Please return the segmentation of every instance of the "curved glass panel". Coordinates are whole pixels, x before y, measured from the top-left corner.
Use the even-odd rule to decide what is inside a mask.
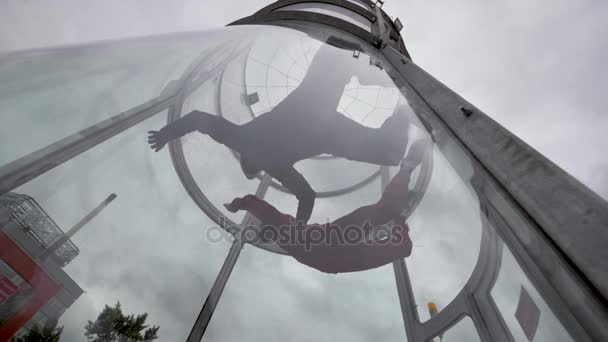
[[[430,316],[426,308],[426,303],[435,302],[440,310],[449,304],[467,282],[476,264],[481,240],[481,224],[478,201],[469,186],[464,183],[457,172],[445,158],[438,149],[434,149],[433,173],[428,187],[421,202],[410,218],[411,237],[414,243],[412,255],[406,259],[421,320],[426,321]]]
[[[0,112],[11,118],[0,125],[0,164],[4,164],[112,116],[148,101],[159,95],[168,82],[179,77],[193,60],[201,53],[201,47],[214,44],[214,34],[208,34],[210,41],[199,36],[179,36],[173,39],[167,38],[134,40],[128,43],[110,43],[27,53],[13,58],[0,56]],[[16,139],[15,133],[27,133],[27,139]]]
[[[81,340],[86,321],[94,320],[105,306],[120,302],[126,314],[149,313],[147,324],[160,326],[160,340],[184,341],[226,256],[231,236],[220,232],[213,221],[227,218],[239,224],[245,216],[245,212],[230,213],[222,204],[249,193],[265,194],[255,173],[261,169],[276,178],[265,199],[285,214],[296,215],[299,201],[290,193],[277,190],[280,177],[291,193],[302,189],[285,181],[284,169],[277,170],[274,158],[288,160],[317,193],[334,192],[316,199],[310,222],[330,222],[381,199],[382,185],[392,178],[371,177],[383,166],[392,166],[393,178],[404,155],[409,155],[414,141],[426,139],[429,147],[412,168],[411,180],[405,184],[411,192],[413,213],[407,218],[414,247],[408,262],[416,303],[435,302],[440,308],[448,306],[472,274],[479,248],[481,225],[478,196],[471,190],[472,163],[453,140],[430,143],[428,130],[417,120],[423,113],[386,73],[388,65],[363,51],[357,53],[337,42],[341,37],[323,43],[303,33],[280,27],[242,27],[202,33],[176,45],[146,40],[136,44],[103,50],[117,60],[114,64],[102,64],[111,59],[99,52],[99,61],[79,49],[62,51],[83,68],[50,68],[63,60],[52,53],[39,55],[41,70],[54,69],[56,74],[0,94],[0,106],[8,112],[24,113],[4,128],[1,161],[10,161],[160,95],[170,81],[177,80],[167,91],[181,91],[166,106],[152,109],[158,113],[128,129],[126,125],[104,133],[112,138],[79,154],[13,191],[31,196],[65,232],[112,192],[119,197],[70,239],[80,252],[63,269],[84,293],[60,316],[66,339]],[[208,338],[222,340],[243,336],[291,339],[318,329],[318,339],[406,339],[390,260],[370,271],[329,276],[296,262],[292,257],[274,254],[246,245],[211,324]],[[208,124],[184,125],[187,134],[175,143],[154,154],[146,142],[147,132],[164,128],[170,113],[185,117],[191,113],[202,113]],[[22,139],[31,129],[50,133],[42,139]],[[51,112],[32,110],[31,106],[54,108],[65,115],[43,116]],[[5,71],[13,80],[27,74],[24,68]],[[194,182],[188,183],[176,166],[185,164]],[[37,259],[46,246],[32,245],[30,252]],[[209,211],[219,213],[210,219],[201,209],[203,203]],[[99,63],[104,67],[89,74],[87,67]],[[16,66],[18,61],[3,61],[1,67]],[[232,127],[237,134],[216,127]],[[130,73],[139,68],[145,77]],[[90,110],[80,121],[83,108]],[[266,122],[264,129],[251,129]]]
[[[320,42],[305,35],[296,33],[290,34],[281,31],[268,33],[272,39],[259,39],[251,48],[246,58],[244,83],[249,94],[257,93],[257,100],[250,103],[251,108],[256,116],[269,111],[273,108],[292,92],[303,80],[308,70],[310,63],[320,46]]]
[[[353,273],[336,276],[324,274],[300,264],[290,257],[267,253],[248,245],[243,252],[213,317],[204,339],[212,341],[238,340],[246,336],[250,340],[274,340],[285,339],[290,340],[343,341],[368,341],[373,338],[391,341],[407,341],[399,307],[399,300],[394,286],[393,271],[390,265],[363,273]]]
[[[401,128],[410,135],[410,142],[430,137],[428,133],[391,79],[365,54],[324,44],[301,33],[273,28],[260,39],[255,40],[246,57],[246,65],[227,69],[223,79],[236,86],[222,87],[222,108],[230,106],[230,112],[222,115],[240,125],[252,122],[247,113],[261,118],[297,110],[306,119],[299,128],[314,129],[315,120],[319,120],[315,113],[336,112],[366,127],[378,129],[393,115],[397,107],[402,106],[410,117],[410,124]],[[418,303],[437,302],[440,308],[447,306],[467,282],[476,263],[481,235],[481,223],[478,200],[468,183],[472,176],[471,161],[452,144],[448,149],[454,153],[460,153],[460,163],[454,167],[444,156],[440,149],[434,147],[432,154],[433,165],[428,184],[421,201],[409,220],[414,247],[411,257],[407,259],[416,299]],[[295,166],[317,192],[333,191],[355,186],[378,171],[379,165],[339,159],[309,159],[298,162]],[[371,198],[356,191],[345,195],[317,199],[311,222],[324,223],[335,219],[363,205],[370,204],[379,198],[379,193]],[[238,173],[234,166],[229,166],[226,171],[231,181],[216,194],[211,194],[206,183],[201,183],[201,187],[215,205],[231,198],[231,193],[240,196],[256,191]],[[265,199],[284,213],[295,215],[299,201],[290,194],[270,189]],[[412,185],[421,177],[420,170],[416,169],[412,177]],[[335,75],[344,75],[339,84],[327,70],[333,70]],[[242,218],[218,208],[236,222]],[[379,187],[378,183],[361,183],[359,187]],[[193,154],[187,160],[208,163]],[[282,149],[280,145],[267,149],[270,154]],[[419,310],[424,321],[429,317],[425,310]],[[245,80],[239,82],[238,76],[243,71]],[[393,168],[393,176],[399,168]],[[289,126],[280,126],[287,131]],[[234,99],[224,102],[224,98]]]
[[[150,154],[145,139],[146,131],[162,126],[166,120],[165,111],[122,134],[15,190],[32,196],[61,227],[68,228],[79,220],[111,192],[115,192],[118,196],[101,214],[85,226],[72,240],[80,248],[80,254],[63,269],[70,278],[86,291],[62,316],[60,322],[65,328],[64,335],[66,339],[82,340],[83,328],[88,320],[94,321],[106,304],[112,306],[119,301],[126,313],[149,313],[148,323],[161,326],[160,338],[171,340],[184,340],[205,296],[209,290],[228,250],[229,244],[223,241],[211,244],[205,238],[212,224],[193,203],[175,175],[168,153]]]
[[[491,292],[493,298],[515,341],[527,342],[531,340],[540,342],[557,341],[574,341],[527,277],[508,248],[504,246],[501,269],[495,285]]]
[[[42,305],[38,311],[29,311],[31,319],[20,332],[49,320],[57,319],[64,328],[62,340],[83,340],[87,321],[95,321],[106,305],[113,306],[119,301],[125,314],[149,314],[146,324],[160,326],[159,339],[173,341],[185,340],[193,322],[226,256],[230,244],[218,238],[211,244],[209,236],[217,233],[215,226],[193,202],[177,177],[167,150],[156,153],[151,151],[146,141],[147,131],[160,129],[167,121],[167,110],[157,109],[156,115],[86,151],[12,191],[0,201],[0,210],[6,208],[4,199],[14,202],[16,194],[26,194],[35,205],[18,205],[23,215],[13,212],[1,217],[3,231],[63,287],[51,298],[35,297],[32,305]],[[168,39],[164,37],[54,50],[5,57],[0,64],[0,105],[3,113],[16,113],[1,128],[0,163],[5,163],[157,97],[170,81],[179,79],[203,51],[211,56],[218,43],[230,38],[230,33],[207,32],[201,35],[178,35]],[[119,196],[70,238],[66,246],[76,245],[75,253],[42,259],[41,252],[83,218],[112,192]],[[0,312],[25,314],[25,307],[15,304],[17,300],[28,300],[27,296],[15,295],[10,297],[0,304]],[[59,226],[59,234],[39,239],[35,238],[38,226]],[[10,320],[11,315],[0,324],[0,339],[4,338],[5,329],[21,328],[24,324]],[[8,267],[0,268],[0,280],[7,276],[14,283],[16,278],[8,270],[20,268],[12,262]],[[215,93],[217,82],[203,80],[201,88]],[[34,209],[43,213],[36,222],[31,221]],[[3,243],[0,250],[7,251]]]

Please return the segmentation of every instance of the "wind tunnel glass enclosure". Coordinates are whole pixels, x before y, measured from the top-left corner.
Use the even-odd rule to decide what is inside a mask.
[[[0,131],[0,161],[8,171],[52,149],[66,146],[52,165],[21,185],[19,176],[10,180],[19,187],[2,186],[10,192],[31,196],[65,233],[112,192],[119,196],[69,240],[78,247],[78,255],[65,266],[40,256],[63,236],[60,232],[47,243],[37,241],[11,211],[4,211],[3,231],[62,286],[58,296],[64,308],[44,316],[31,312],[29,326],[57,318],[64,327],[63,340],[82,340],[87,321],[94,321],[104,308],[120,302],[125,314],[149,313],[146,324],[159,326],[159,341],[185,341],[232,245],[249,226],[260,227],[259,219],[242,211],[234,213],[222,206],[235,198],[254,193],[285,214],[297,216],[299,202],[282,173],[274,168],[277,158],[288,159],[317,194],[309,223],[325,224],[380,200],[386,186],[400,173],[399,163],[417,141],[426,147],[411,172],[410,180],[399,191],[408,193],[398,206],[407,220],[413,247],[404,264],[386,262],[380,268],[354,273],[326,274],[295,260],[279,243],[248,239],[206,332],[207,340],[263,339],[370,340],[407,341],[404,317],[420,323],[447,322],[439,331],[428,330],[428,339],[437,336],[467,314],[453,308],[486,279],[490,279],[483,291],[489,296],[493,276],[501,275],[491,296],[500,295],[498,318],[507,322],[508,329],[518,329],[507,296],[516,302],[516,294],[502,283],[511,271],[530,288],[534,287],[514,265],[500,269],[502,241],[487,225],[487,211],[471,183],[479,180],[473,160],[442,126],[428,119],[428,109],[405,83],[395,84],[392,66],[362,42],[330,34],[322,38],[289,28],[248,26],[205,32],[12,54],[0,57],[0,111],[4,118]],[[239,135],[194,132],[170,143],[157,154],[148,147],[147,133],[186,117],[193,110],[214,118],[210,122],[231,122]],[[480,338],[467,316],[449,334]],[[561,325],[547,306],[542,306],[541,323]],[[19,279],[11,271],[17,266],[0,264],[0,278]],[[403,308],[408,290],[417,306],[412,313]],[[11,315],[4,315],[0,335],[8,330]],[[406,283],[395,278],[404,268],[409,277]],[[244,173],[248,162],[255,166],[249,180]],[[4,309],[8,302],[0,302],[0,314]],[[426,309],[433,302],[437,311]]]

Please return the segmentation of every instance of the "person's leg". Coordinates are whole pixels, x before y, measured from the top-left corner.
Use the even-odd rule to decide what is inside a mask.
[[[401,105],[394,110],[393,114],[384,121],[380,128],[381,131],[388,136],[391,136],[391,138],[400,139],[407,141],[408,139],[408,131],[410,123],[408,108],[406,105]]]
[[[328,139],[327,147],[326,148],[327,152],[335,156],[357,161],[381,165],[398,165],[403,156],[407,147],[408,133],[408,127],[407,120],[394,115],[388,118],[380,128],[372,128],[364,126],[348,118],[341,114],[336,113],[336,117],[331,121],[331,130],[332,134]]]
[[[238,138],[237,130],[239,126],[219,116],[199,111],[193,111],[168,124],[159,131],[150,131],[149,144],[157,151],[161,149],[168,142],[195,131],[208,135],[213,139],[218,142],[225,145],[230,148],[238,150],[241,144]]]
[[[408,202],[409,192],[409,184],[411,179],[411,175],[415,168],[420,165],[430,142],[425,140],[418,140],[412,144],[408,153],[401,165],[400,171],[396,174],[386,187],[381,198],[377,204],[384,211],[389,215],[395,217],[400,216]]]
[[[378,226],[385,224],[393,218],[386,215],[386,214],[378,204],[369,205],[361,207],[346,215],[332,222],[331,224],[338,227],[343,230],[352,226],[360,227],[364,234],[368,234],[370,229],[376,228]]]

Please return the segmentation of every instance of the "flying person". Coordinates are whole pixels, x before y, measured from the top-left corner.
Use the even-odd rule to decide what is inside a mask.
[[[326,273],[340,273],[361,271],[379,267],[410,255],[412,248],[412,243],[408,234],[409,228],[402,213],[408,208],[409,184],[412,172],[420,164],[427,146],[427,141],[419,141],[413,144],[398,173],[391,181],[385,189],[381,198],[377,203],[359,208],[331,223],[322,225],[312,224],[303,227],[304,235],[310,237],[307,233],[313,230],[327,234],[331,231],[330,226],[342,230],[343,235],[348,235],[345,230],[355,227],[362,230],[360,237],[366,236],[372,229],[393,223],[388,241],[380,242],[362,240],[345,242],[345,239],[320,239],[324,243],[311,244],[301,240],[297,241],[292,237],[280,237],[280,233],[275,234],[277,244],[298,261],[309,266]],[[294,220],[292,216],[282,213],[265,201],[253,195],[247,195],[242,198],[237,198],[224,206],[231,212],[246,210],[260,220],[262,227],[272,227],[277,230],[293,225]],[[290,234],[297,234],[295,230],[289,230]]]
[[[194,131],[209,135],[212,139],[239,153],[241,167],[247,178],[252,179],[261,171],[265,171],[295,195],[299,202],[296,218],[304,222],[308,221],[313,209],[316,193],[302,175],[293,167],[296,162],[325,153],[351,160],[382,165],[399,165],[407,146],[409,120],[407,106],[401,106],[378,128],[366,127],[340,113],[336,109],[346,86],[355,75],[361,84],[381,84],[386,81],[386,76],[380,69],[352,56],[351,51],[339,49],[328,45],[323,45],[312,60],[308,72],[298,87],[269,112],[265,113],[242,125],[237,125],[219,116],[199,111],[193,111],[179,119],[168,124],[159,131],[150,131],[148,141],[152,148],[158,152],[170,141]]]

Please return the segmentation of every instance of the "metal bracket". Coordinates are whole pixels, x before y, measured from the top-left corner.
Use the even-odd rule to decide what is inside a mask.
[[[382,8],[382,7],[384,3],[384,1],[380,0],[376,0],[374,4],[373,2],[372,8]],[[380,4],[379,6],[377,5]]]

